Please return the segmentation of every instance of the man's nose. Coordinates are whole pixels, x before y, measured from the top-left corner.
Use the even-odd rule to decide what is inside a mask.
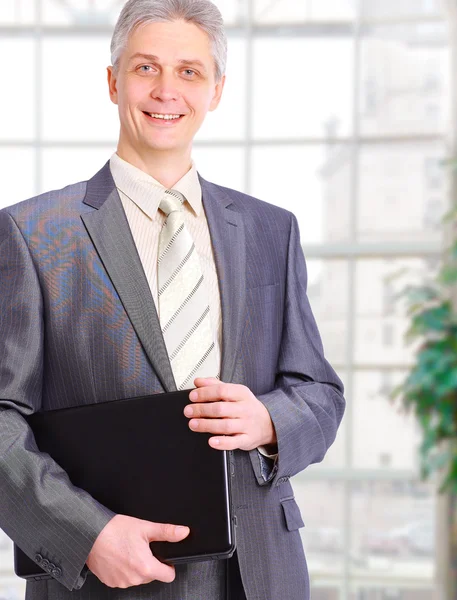
[[[164,70],[161,74],[154,78],[154,85],[151,91],[151,96],[155,99],[165,101],[176,100],[180,97],[179,87],[179,83],[173,73],[170,73]]]

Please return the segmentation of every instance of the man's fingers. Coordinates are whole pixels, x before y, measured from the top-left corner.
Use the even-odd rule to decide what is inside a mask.
[[[170,583],[174,581],[176,575],[174,566],[168,565],[161,562],[154,557],[153,556],[154,564],[154,580],[158,580],[164,583]]]
[[[246,387],[239,384],[229,384],[214,380],[218,383],[211,385],[206,385],[193,390],[189,395],[190,402],[214,402],[219,400],[228,401],[238,401],[244,399],[246,392]],[[199,381],[197,378],[195,382]]]
[[[189,427],[194,431],[226,435],[231,435],[245,433],[241,430],[242,422],[240,419],[205,419],[201,418],[199,419],[191,419],[189,422]]]
[[[222,436],[212,437],[207,441],[212,448],[220,450],[234,450],[239,449],[244,450],[248,450],[252,449],[249,445],[249,437],[245,434],[239,434],[231,436]]]
[[[183,540],[189,535],[190,529],[186,526],[180,526],[169,524],[156,523],[145,521],[148,524],[145,528],[145,532],[149,541],[159,541],[178,542]]]
[[[186,406],[184,410],[185,417],[194,418],[211,418],[215,419],[226,418],[239,418],[243,415],[240,409],[240,403],[218,402],[213,402],[211,403],[199,403]]]

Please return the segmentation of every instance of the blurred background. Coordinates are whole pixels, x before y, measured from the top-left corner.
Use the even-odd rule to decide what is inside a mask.
[[[444,600],[447,563],[443,502],[432,483],[420,482],[417,449],[420,437],[415,422],[388,399],[393,388],[403,379],[413,359],[413,351],[403,341],[408,322],[397,294],[407,283],[420,281],[437,269],[443,244],[442,218],[452,197],[450,169],[442,162],[453,153],[452,64],[455,22],[453,0],[398,0],[214,0],[224,15],[229,35],[229,57],[225,95],[217,112],[208,115],[195,144],[194,158],[203,177],[292,210],[297,215],[309,271],[309,294],[329,360],[345,382],[348,408],[338,437],[322,465],[315,465],[293,480],[306,527],[301,529],[312,581],[312,600]],[[117,111],[108,98],[105,69],[110,63],[109,44],[113,26],[124,2],[115,0],[0,0],[0,161],[2,177],[1,207],[94,175],[115,150],[118,131]],[[24,584],[12,574],[12,542],[0,530],[0,600],[24,598]]]

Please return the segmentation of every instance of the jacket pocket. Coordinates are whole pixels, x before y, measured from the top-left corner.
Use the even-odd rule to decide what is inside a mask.
[[[284,515],[287,529],[290,531],[296,530],[305,526],[301,515],[300,510],[296,502],[294,496],[289,498],[285,498],[280,500]]]

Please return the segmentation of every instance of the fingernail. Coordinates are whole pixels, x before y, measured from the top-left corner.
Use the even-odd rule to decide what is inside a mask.
[[[218,438],[214,438],[213,437],[212,442],[214,445],[218,445],[220,444],[220,440]]]
[[[184,412],[185,416],[189,417],[193,416],[194,412],[192,407],[190,406],[186,406],[184,410]]]
[[[177,535],[181,535],[184,531],[184,530],[188,530],[188,527],[184,526],[176,526],[175,528],[175,532]]]
[[[190,400],[195,401],[193,400],[197,400],[198,396],[198,394],[195,390],[191,392],[189,396]]]
[[[192,428],[190,429],[197,429],[198,427],[198,420],[194,419],[193,419],[189,422],[189,426]]]

